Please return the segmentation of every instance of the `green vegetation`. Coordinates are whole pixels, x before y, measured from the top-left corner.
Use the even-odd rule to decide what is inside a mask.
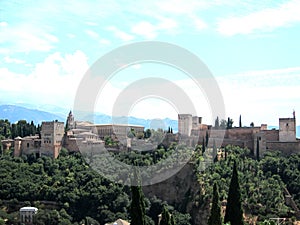
[[[140,187],[133,193],[132,198],[130,188],[111,182],[91,169],[79,153],[69,154],[66,149],[62,149],[61,153],[58,159],[54,159],[47,157],[42,157],[37,159],[32,155],[14,158],[9,155],[4,155],[0,160],[0,221],[6,219],[8,224],[18,224],[18,211],[20,207],[27,206],[35,206],[39,209],[36,219],[36,224],[80,224],[88,222],[94,224],[102,224],[114,221],[120,218],[131,221],[133,218],[130,212],[130,202],[134,201],[138,199],[134,193],[142,194]],[[153,225],[165,202],[155,198],[149,200],[145,198],[145,224],[149,225]],[[169,206],[176,215],[179,221],[178,225],[187,225],[190,218],[189,214],[183,214],[173,209],[173,207]],[[160,157],[165,158],[163,150],[160,150]],[[156,206],[151,208],[152,202]]]
[[[141,186],[131,186],[131,188],[132,198],[130,211],[131,215],[131,225],[144,225],[146,224],[145,209],[145,204],[144,195]],[[138,183],[140,182],[139,179],[136,169],[134,172],[134,180]]]
[[[0,139],[11,138],[13,139],[18,136],[23,137],[31,135],[40,134],[40,125],[36,126],[32,120],[29,124],[26,120],[20,120],[16,123],[11,123],[7,120],[0,119]]]
[[[197,160],[199,168],[198,177],[200,185],[205,193],[199,197],[199,202],[203,204],[202,208],[204,208],[213,194],[212,185],[217,182],[220,195],[220,201],[227,201],[229,197],[228,194],[232,172],[233,162],[237,161],[237,173],[239,182],[241,198],[241,205],[247,220],[257,220],[262,222],[273,217],[282,217],[289,218],[293,217],[293,209],[286,205],[283,192],[284,187],[288,188],[298,206],[300,205],[300,154],[295,154],[288,156],[283,156],[278,152],[267,153],[259,162],[251,155],[249,150],[231,146],[226,146],[227,159],[222,158],[210,166],[204,171],[201,170],[201,160]],[[197,156],[201,158],[203,156]]]
[[[218,188],[216,183],[214,183],[213,190],[213,195],[211,211],[210,216],[208,220],[208,225],[222,225],[221,210],[219,196]]]
[[[241,205],[241,198],[240,189],[237,171],[236,165],[236,161],[234,161],[233,170],[230,184],[229,189],[227,201],[226,212],[224,219],[224,223],[230,222],[231,225],[242,225],[244,224],[243,219],[243,213]]]
[[[172,225],[171,220],[171,216],[166,206],[165,207],[164,205],[163,210],[161,214],[161,218],[160,225]]]

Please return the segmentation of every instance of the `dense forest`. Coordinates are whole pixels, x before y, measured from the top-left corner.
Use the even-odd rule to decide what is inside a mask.
[[[112,222],[119,218],[130,220],[130,215],[129,210],[131,195],[130,188],[111,182],[94,171],[88,166],[79,153],[69,154],[67,150],[63,148],[58,159],[54,159],[47,157],[43,157],[36,159],[33,154],[27,157],[15,158],[11,157],[8,153],[4,154],[0,160],[0,197],[1,201],[0,222],[7,218],[7,224],[18,224],[18,208],[24,206],[34,206],[40,209],[36,217],[36,224],[80,224],[84,223],[103,224],[108,222]],[[163,206],[167,206],[173,213],[179,224],[189,224],[189,215],[177,211],[166,203],[156,198],[145,200],[147,220],[147,224],[154,224],[157,219],[158,214],[162,212]]]

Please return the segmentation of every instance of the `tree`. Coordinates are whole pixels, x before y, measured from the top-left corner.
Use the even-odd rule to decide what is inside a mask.
[[[231,129],[233,126],[233,120],[229,117],[228,116],[227,125],[227,129]]]
[[[145,217],[145,206],[144,195],[141,186],[137,185],[139,186],[131,186],[132,198],[130,211],[131,215],[131,225],[144,225],[146,224]],[[134,171],[134,180],[137,181],[138,181],[137,171]]]
[[[212,152],[213,160],[214,162],[218,161],[217,150],[216,143],[215,142],[215,138],[213,141],[213,154]]]
[[[205,146],[204,138],[203,137],[202,144],[202,156],[205,152],[205,148],[206,144]]]
[[[215,121],[215,127],[214,125],[215,129],[219,129],[219,118],[218,115]]]
[[[208,220],[208,225],[222,225],[221,213],[221,209],[219,199],[219,195],[218,188],[216,183],[214,183],[213,190],[212,208],[211,209],[210,216]]]
[[[259,157],[260,152],[259,147],[259,137],[257,137],[256,150],[257,161],[261,160],[260,159],[260,155]]]
[[[240,114],[239,121],[239,126],[241,129],[242,125],[241,116]]]
[[[148,129],[145,131],[144,138],[150,138],[151,136],[151,131],[152,130]]]
[[[241,196],[237,170],[236,166],[236,162],[234,161],[233,169],[232,174],[231,180],[229,188],[226,210],[224,221],[224,223],[230,222],[231,224],[232,225],[242,225],[244,224],[243,219],[243,213],[241,205]]]
[[[205,146],[207,147],[208,145],[209,137],[207,129],[206,131],[206,135],[205,139],[206,137],[206,142]]]
[[[161,216],[162,216],[161,218],[160,225],[172,225],[171,220],[171,216],[166,206],[163,206],[163,210]]]
[[[227,121],[223,119],[220,121],[220,126],[218,126],[222,129],[226,129],[227,127]]]
[[[250,127],[254,127],[254,123],[252,121],[250,124]]]

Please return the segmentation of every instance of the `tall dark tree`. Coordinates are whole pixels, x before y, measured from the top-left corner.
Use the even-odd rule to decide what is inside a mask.
[[[225,223],[229,222],[233,225],[242,225],[244,224],[243,219],[243,212],[241,204],[241,196],[237,170],[236,166],[236,162],[234,162],[231,180],[228,194],[226,210],[224,221]]]
[[[215,121],[215,127],[214,125],[215,129],[219,129],[220,124],[219,123],[219,117],[217,117]]]
[[[256,151],[257,161],[260,161],[260,155],[259,142],[259,137],[257,137],[256,147]]]
[[[218,161],[217,150],[216,143],[215,142],[215,138],[213,141],[213,154],[212,152],[213,160],[214,162]]]
[[[161,216],[162,216],[161,218],[160,225],[172,225],[171,220],[171,216],[166,206],[163,206],[163,210]]]
[[[131,217],[131,225],[145,225],[146,223],[145,208],[145,204],[144,195],[142,189],[140,185],[136,186],[131,186],[132,198],[130,211]],[[139,179],[136,170],[134,172],[134,179],[138,185],[139,182],[138,181]]]
[[[228,116],[227,125],[227,129],[231,129],[233,126],[233,120],[229,117]]]
[[[209,219],[208,220],[208,225],[222,225],[221,212],[221,208],[219,199],[219,195],[218,188],[216,183],[214,183],[213,189],[213,193],[212,206]]]
[[[204,141],[206,141],[205,145],[207,148],[209,139],[208,131],[206,129],[206,138],[205,136],[206,140]]]
[[[239,126],[241,129],[242,125],[241,116],[240,114],[239,121]]]
[[[206,147],[204,139],[204,138],[203,136],[202,145],[202,156],[204,154],[206,149],[205,150]]]

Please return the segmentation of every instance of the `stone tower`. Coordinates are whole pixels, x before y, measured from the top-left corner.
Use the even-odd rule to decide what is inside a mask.
[[[14,140],[14,156],[17,157],[21,156],[21,148],[22,138],[18,136],[18,138],[17,136]]]
[[[75,128],[74,116],[73,115],[71,109],[70,111],[67,118],[66,125],[67,130]]]
[[[279,141],[282,142],[295,142],[296,140],[296,121],[295,112],[293,112],[293,118],[279,118]]]
[[[185,136],[190,136],[193,125],[192,115],[190,114],[178,114],[178,133]]]
[[[41,154],[44,155],[52,156],[53,158],[57,158],[61,149],[62,145],[62,142],[64,134],[64,123],[62,122],[53,121],[51,122],[42,122],[41,135]]]

